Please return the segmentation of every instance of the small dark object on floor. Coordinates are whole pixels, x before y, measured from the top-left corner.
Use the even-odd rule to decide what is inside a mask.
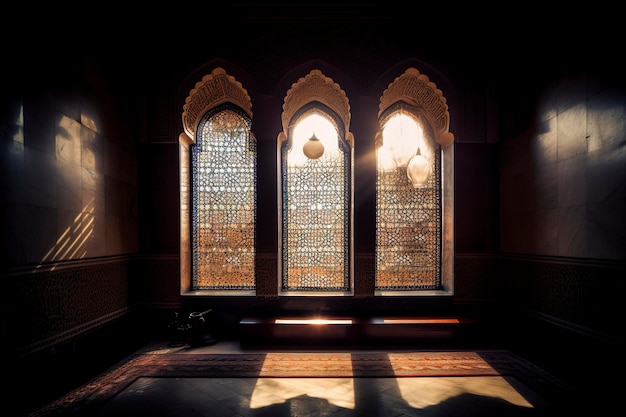
[[[216,343],[218,340],[212,333],[209,317],[213,312],[212,308],[201,312],[192,312],[189,316],[189,327],[187,340],[187,344],[192,347],[208,346]]]
[[[169,337],[169,341],[168,346],[173,347],[179,347],[183,346],[187,344],[187,337],[190,326],[187,322],[182,322],[179,318],[179,313],[175,311],[174,316],[174,320],[168,325]]]

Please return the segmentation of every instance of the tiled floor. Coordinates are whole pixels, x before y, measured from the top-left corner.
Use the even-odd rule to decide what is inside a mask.
[[[355,379],[339,378],[225,378],[140,378],[112,401],[104,405],[94,416],[194,416],[221,417],[254,416],[386,416],[508,416],[543,415],[549,410],[541,398],[513,380],[507,380],[500,377],[437,377],[433,378],[359,378]]]
[[[512,377],[490,376],[471,377],[329,378],[164,378],[140,377],[115,397],[88,415],[94,417],[117,416],[139,417],[143,416],[226,417],[265,417],[338,416],[342,417],[359,416],[401,417],[406,416],[537,416],[561,414],[565,405],[543,397]],[[143,352],[170,352],[178,350],[188,353],[234,353],[242,352],[237,342],[219,342],[214,345],[192,349],[168,347],[166,342],[147,345]],[[267,352],[246,349],[246,353]]]

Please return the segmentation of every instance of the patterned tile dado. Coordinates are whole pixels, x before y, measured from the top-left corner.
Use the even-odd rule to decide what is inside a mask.
[[[626,264],[622,262],[536,256],[504,255],[501,261],[501,270],[500,279],[503,297],[501,301],[512,307],[516,307],[577,331],[617,340],[623,340],[623,320],[625,316],[625,307],[622,299],[624,291],[624,276],[626,276]]]
[[[24,268],[10,272],[5,283],[5,296],[2,303],[2,331],[6,349],[22,355],[32,353],[50,347],[86,333],[127,313],[138,300],[131,300],[131,294],[136,293],[133,288],[138,285],[137,260],[129,257],[113,257],[102,259],[62,262]]]
[[[487,300],[495,300],[498,292],[497,281],[499,262],[498,254],[473,254],[457,254],[455,258],[455,301],[465,303],[475,303]]]

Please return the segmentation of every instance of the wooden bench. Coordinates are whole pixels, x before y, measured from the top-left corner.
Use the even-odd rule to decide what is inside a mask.
[[[288,346],[320,346],[390,344],[412,344],[429,341],[454,339],[461,327],[473,323],[474,320],[455,317],[360,317],[338,316],[287,316],[269,317],[249,316],[242,319],[239,324],[241,346],[246,347],[279,345]]]

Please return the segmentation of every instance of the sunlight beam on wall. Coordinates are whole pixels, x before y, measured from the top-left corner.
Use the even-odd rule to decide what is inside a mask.
[[[86,246],[88,239],[93,235],[95,218],[94,198],[92,198],[75,218],[71,225],[68,226],[58,237],[55,245],[51,247],[42,259],[41,263],[71,259],[82,259],[87,255]]]

